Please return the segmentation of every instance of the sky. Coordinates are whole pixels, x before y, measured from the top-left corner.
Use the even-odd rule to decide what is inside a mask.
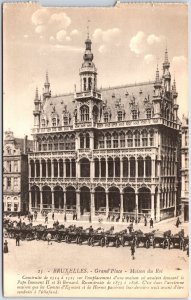
[[[176,79],[179,109],[179,117],[188,112],[188,25],[187,6],[183,4],[121,4],[115,7],[105,8],[46,8],[34,3],[4,4],[3,13],[3,117],[4,131],[9,129],[13,131],[16,137],[23,137],[27,134],[30,139],[33,126],[33,117],[35,90],[38,86],[39,93],[42,94],[46,71],[48,71],[52,95],[64,94],[70,92],[74,92],[74,85],[79,91],[79,69],[83,61],[84,43],[87,36],[87,28],[89,24],[89,32],[92,43],[92,51],[94,55],[94,62],[98,70],[98,88],[154,80],[157,63],[161,76],[165,49],[167,47],[171,66],[170,69],[172,80]]]

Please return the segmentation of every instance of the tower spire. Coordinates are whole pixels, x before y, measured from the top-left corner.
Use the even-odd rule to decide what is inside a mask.
[[[89,40],[89,26],[90,20],[88,18],[87,25],[87,37]]]
[[[35,100],[39,100],[38,93],[38,87],[36,87],[35,96]]]
[[[48,71],[46,71],[46,83],[49,84]]]
[[[160,81],[159,74],[158,64],[157,63],[156,75],[155,82],[159,82]]]
[[[45,81],[44,86],[44,96],[46,97],[50,97],[51,95],[50,88],[50,84],[49,80],[48,71],[46,71]]]

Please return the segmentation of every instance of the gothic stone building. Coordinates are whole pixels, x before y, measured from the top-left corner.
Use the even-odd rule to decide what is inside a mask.
[[[189,153],[188,144],[189,146],[188,140],[189,128],[188,121],[188,117],[183,116],[182,123],[182,128],[181,132],[182,134],[181,153],[181,173],[182,181],[181,179],[182,184],[181,189],[181,195],[182,211],[182,215],[183,221],[189,221],[189,168]]]
[[[32,147],[32,141],[27,141],[27,135],[24,139],[16,138],[14,137],[13,132],[9,130],[5,132],[5,135],[3,149],[3,212],[13,212],[28,211],[28,157],[27,153],[30,147]]]
[[[72,94],[66,94],[58,96],[51,96],[49,79],[47,73],[44,87],[43,100],[38,95],[37,89],[34,104],[34,127],[33,131],[34,143],[34,152],[29,154],[29,202],[30,210],[44,210],[65,213],[69,218],[75,210],[79,219],[86,219],[91,216],[92,221],[99,217],[103,219],[110,215],[121,218],[132,215],[136,217],[146,215],[157,221],[176,215],[177,189],[177,142],[180,126],[177,114],[178,108],[176,86],[175,81],[171,85],[170,65],[166,49],[163,67],[163,73],[160,78],[157,66],[155,81],[144,83],[120,86],[98,90],[97,85],[97,70],[93,61],[93,55],[91,51],[91,41],[88,36],[85,42],[85,51],[81,68],[79,73],[81,90]]]

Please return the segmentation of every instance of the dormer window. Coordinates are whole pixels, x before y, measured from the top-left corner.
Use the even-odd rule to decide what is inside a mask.
[[[107,123],[108,123],[109,119],[109,115],[108,112],[105,112],[104,115],[104,122]]]
[[[68,117],[66,116],[63,117],[63,122],[64,126],[68,125]]]
[[[56,125],[56,118],[53,118],[52,121],[52,126],[55,127]]]
[[[146,117],[147,119],[151,119],[151,109],[149,107],[146,111]]]
[[[123,119],[123,115],[122,111],[118,111],[117,115],[118,121],[122,121]]]
[[[137,120],[138,118],[138,114],[137,110],[133,110],[132,113],[132,118],[133,120]]]
[[[42,119],[41,124],[42,128],[46,127],[45,126],[45,119]]]

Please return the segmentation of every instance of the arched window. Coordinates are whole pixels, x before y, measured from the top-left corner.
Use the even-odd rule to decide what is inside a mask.
[[[130,131],[128,131],[127,136],[127,146],[129,147],[133,147],[133,133]]]
[[[90,163],[88,159],[84,158],[80,160],[80,177],[90,177]]]
[[[150,146],[154,146],[154,130],[150,130]]]
[[[122,132],[120,134],[120,147],[123,147],[121,148],[125,147],[125,134],[126,133]]]
[[[118,119],[118,121],[122,121],[123,120],[123,116],[122,111],[118,111],[117,115]]]
[[[148,146],[148,134],[146,130],[143,130],[142,133],[142,144],[143,148],[144,146]]]
[[[138,114],[137,110],[132,110],[132,119],[134,120],[138,119]]]
[[[84,147],[84,135],[82,134],[80,134],[80,148],[83,149]]]
[[[151,109],[149,107],[146,111],[146,117],[147,119],[151,119]]]
[[[104,121],[106,124],[109,120],[109,116],[108,112],[105,112],[104,115]]]
[[[90,147],[90,138],[89,133],[86,133],[86,148],[89,149]]]
[[[92,86],[92,78],[90,76],[88,79],[88,90],[91,90]]]
[[[45,126],[45,119],[42,119],[41,124],[42,128],[46,127]]]
[[[89,121],[89,110],[88,106],[85,105],[81,107],[80,110],[81,117],[81,121]]]
[[[118,135],[115,131],[113,134],[113,148],[118,148]]]
[[[151,177],[151,157],[147,156],[145,160],[146,164],[146,171],[145,169],[146,173],[146,177]],[[153,175],[154,177],[154,174]]]
[[[86,91],[86,78],[83,78],[83,90]]]
[[[104,148],[104,136],[105,135],[101,134],[99,136],[99,148]]]
[[[52,126],[55,127],[56,125],[56,118],[53,118],[52,121]]]
[[[140,133],[141,132],[137,131],[135,133],[135,147],[139,147],[140,145]]]
[[[94,122],[97,122],[98,120],[98,108],[99,107],[95,106],[93,108],[93,118]]]
[[[107,148],[111,148],[111,135],[112,134],[108,133],[106,135],[106,144]]]
[[[64,126],[68,125],[69,121],[68,123],[68,116],[64,116],[63,119],[63,124]]]
[[[143,177],[144,175],[144,164],[143,157],[138,157],[138,177]]]
[[[136,172],[135,171],[135,159],[136,158],[132,157],[130,159],[130,177],[135,177]]]

